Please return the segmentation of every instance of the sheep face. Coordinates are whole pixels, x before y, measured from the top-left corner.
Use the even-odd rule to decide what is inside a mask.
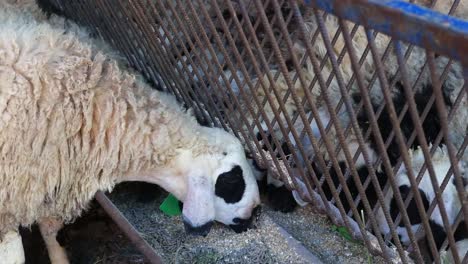
[[[177,160],[178,173],[180,181],[177,185],[167,189],[183,202],[183,218],[187,233],[199,235],[207,235],[214,220],[230,226],[234,231],[239,232],[245,231],[250,226],[255,210],[260,203],[259,191],[255,178],[246,158],[243,147],[238,139],[221,129],[217,128],[201,128],[208,131],[209,139],[209,145],[213,148],[207,153],[199,155],[194,155],[191,150],[183,150]]]
[[[452,177],[442,194],[442,198],[450,224],[453,224],[460,209],[461,205],[456,188],[453,174]],[[432,158],[436,177],[439,185],[441,184],[451,166],[450,162],[447,155],[445,146],[438,148]],[[429,221],[438,249],[442,244],[446,235],[439,207],[438,205],[429,217]],[[418,190],[424,205],[424,210],[427,211],[431,202],[435,199],[435,194],[433,189],[428,171],[426,170],[418,186]],[[411,191],[411,186],[406,168],[402,165],[397,175],[397,183],[403,199],[407,197]],[[421,219],[414,197],[406,209],[414,233],[418,229],[421,224]],[[416,176],[418,173],[424,163],[424,155],[419,147],[416,151],[410,150],[412,158],[412,171]],[[401,221],[397,229],[399,235],[402,242],[407,245],[410,242],[408,234],[404,225]],[[394,199],[389,195],[388,200],[392,218],[394,221],[400,212]],[[388,227],[385,223],[385,227],[382,233],[389,233]]]

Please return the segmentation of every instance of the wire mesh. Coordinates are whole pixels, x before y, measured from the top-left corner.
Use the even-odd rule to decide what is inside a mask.
[[[435,50],[419,47],[373,30],[372,21],[359,16],[359,24],[343,19],[345,10],[338,8],[334,15],[317,8],[319,1],[246,0],[231,1],[225,0],[69,1],[49,0],[59,9],[70,17],[92,28],[124,54],[132,66],[144,74],[158,89],[170,92],[195,113],[200,122],[206,125],[222,127],[240,138],[249,154],[259,166],[268,171],[268,176],[279,179],[320,212],[326,213],[335,224],[346,226],[354,238],[362,240],[372,253],[382,255],[385,259],[404,263],[432,261],[442,263],[451,257],[454,263],[467,263],[466,245],[468,238],[467,172],[468,160],[465,150],[468,143],[468,126],[467,69],[461,66],[468,58],[449,58]],[[468,20],[468,2],[457,0],[417,0],[408,2]],[[404,28],[397,16],[389,16],[384,19],[399,29]],[[343,4],[370,6],[373,1],[355,0]],[[453,51],[468,45],[467,40],[463,43],[446,43]]]

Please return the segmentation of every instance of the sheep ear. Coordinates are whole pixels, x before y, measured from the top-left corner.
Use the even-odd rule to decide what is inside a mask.
[[[214,188],[213,184],[210,179],[206,176],[189,176],[187,182],[187,193],[185,199],[183,203],[183,209],[182,211],[184,219],[188,220],[193,227],[201,226],[209,222],[213,221],[215,217],[214,198]]]

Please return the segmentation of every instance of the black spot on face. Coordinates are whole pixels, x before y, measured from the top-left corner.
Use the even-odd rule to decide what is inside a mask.
[[[220,174],[216,182],[215,187],[215,192],[216,196],[224,199],[226,203],[235,203],[241,200],[245,190],[246,185],[243,176],[243,172],[240,166],[237,165],[230,170],[230,171]]]
[[[415,199],[413,198],[410,202],[406,210],[411,224],[413,225],[421,223],[421,219]],[[400,211],[395,200],[393,198],[391,201],[390,209],[391,217],[394,222],[396,218],[400,212]],[[403,200],[405,200],[410,193],[411,191],[410,187],[405,185],[406,186],[400,186],[399,189],[400,192]],[[419,190],[420,195],[423,202],[424,209],[426,212],[429,206],[429,201],[428,201],[426,196],[423,191]],[[399,226],[403,228],[404,224],[403,221],[400,221]]]
[[[425,133],[425,138],[428,143],[434,143],[441,129],[439,116],[437,110],[435,102],[429,109],[426,117],[422,123],[423,129]],[[418,113],[420,118],[433,94],[433,89],[432,85],[426,85],[414,93],[414,98]],[[384,142],[388,140],[392,131],[394,128],[392,124],[390,115],[386,106],[377,120],[380,133]],[[395,85],[395,91],[392,100],[397,115],[401,115],[405,105],[408,101],[403,90],[403,86],[399,81]],[[402,118],[400,125],[401,131],[405,139],[408,140],[415,129],[415,126],[408,110],[406,111]],[[395,135],[392,139],[387,151],[391,164],[395,165],[400,157],[400,152]],[[368,130],[370,126],[369,124],[370,120],[365,111],[361,111],[357,117],[360,128],[364,132]],[[452,104],[448,95],[444,93],[443,97],[445,105],[449,108],[453,105]],[[374,150],[378,150],[374,134],[371,135],[371,146]],[[358,94],[353,94],[353,99],[355,103],[359,103],[362,97]],[[415,149],[419,146],[419,142],[416,138],[411,145],[411,149]],[[380,103],[373,102],[374,113],[380,107]]]
[[[446,237],[446,233],[443,227],[436,223],[432,220],[429,220],[429,223],[432,233],[437,249],[440,249]]]
[[[274,185],[270,184],[267,187],[268,199],[270,204],[275,211],[279,211],[284,213],[288,213],[293,211],[297,206],[297,204],[293,196],[291,191],[287,189],[284,185],[280,187],[275,187]]]
[[[456,230],[454,235],[455,241],[459,241],[468,238],[468,231],[466,227],[465,220],[464,220],[460,222]]]

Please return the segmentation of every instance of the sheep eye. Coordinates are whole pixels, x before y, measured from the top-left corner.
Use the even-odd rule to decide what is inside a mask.
[[[240,166],[236,165],[238,166],[233,167],[230,171],[220,174],[217,179],[215,186],[215,192],[216,196],[224,199],[226,203],[235,203],[240,201],[242,197],[245,190],[246,185],[243,176],[243,172]]]

